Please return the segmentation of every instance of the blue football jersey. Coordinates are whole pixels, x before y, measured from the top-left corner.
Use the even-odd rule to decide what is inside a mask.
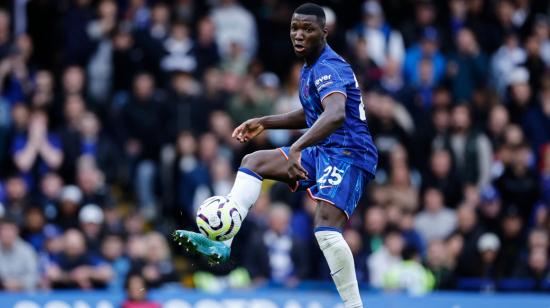
[[[300,87],[300,100],[305,113],[307,125],[311,127],[323,111],[322,100],[331,93],[338,92],[346,96],[345,120],[343,125],[329,136],[317,144],[322,150],[335,159],[346,161],[357,167],[365,170],[374,175],[376,170],[378,154],[367,125],[365,110],[358,83],[350,65],[327,45],[315,63],[310,66],[304,65],[301,70]]]

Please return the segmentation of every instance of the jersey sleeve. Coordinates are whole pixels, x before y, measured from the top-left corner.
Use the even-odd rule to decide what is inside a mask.
[[[321,101],[327,96],[332,93],[337,92],[341,93],[347,97],[346,86],[348,82],[343,78],[344,73],[343,68],[332,63],[328,62],[324,62],[319,64],[313,71],[314,83],[316,90],[319,95]]]

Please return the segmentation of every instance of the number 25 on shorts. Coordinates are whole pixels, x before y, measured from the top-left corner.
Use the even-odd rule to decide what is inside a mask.
[[[322,185],[328,182],[328,184],[333,185],[337,185],[341,183],[344,170],[339,169],[334,166],[327,166],[324,170],[322,176],[316,182]]]

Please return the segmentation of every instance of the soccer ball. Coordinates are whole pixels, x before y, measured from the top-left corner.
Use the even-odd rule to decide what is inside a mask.
[[[234,237],[241,227],[242,221],[242,217],[234,201],[224,196],[214,196],[205,200],[199,207],[196,218],[196,222],[200,232],[211,240],[222,241],[228,240]]]

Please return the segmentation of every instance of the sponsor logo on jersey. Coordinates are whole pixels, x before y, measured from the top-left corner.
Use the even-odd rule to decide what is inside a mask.
[[[327,81],[331,79],[331,74],[327,75],[324,75],[319,78],[315,80],[315,86],[319,86],[321,83]]]
[[[314,82],[317,89],[317,91],[319,91],[324,88],[328,86],[333,83],[331,80],[331,74],[327,75],[324,75],[315,80],[315,82]]]

